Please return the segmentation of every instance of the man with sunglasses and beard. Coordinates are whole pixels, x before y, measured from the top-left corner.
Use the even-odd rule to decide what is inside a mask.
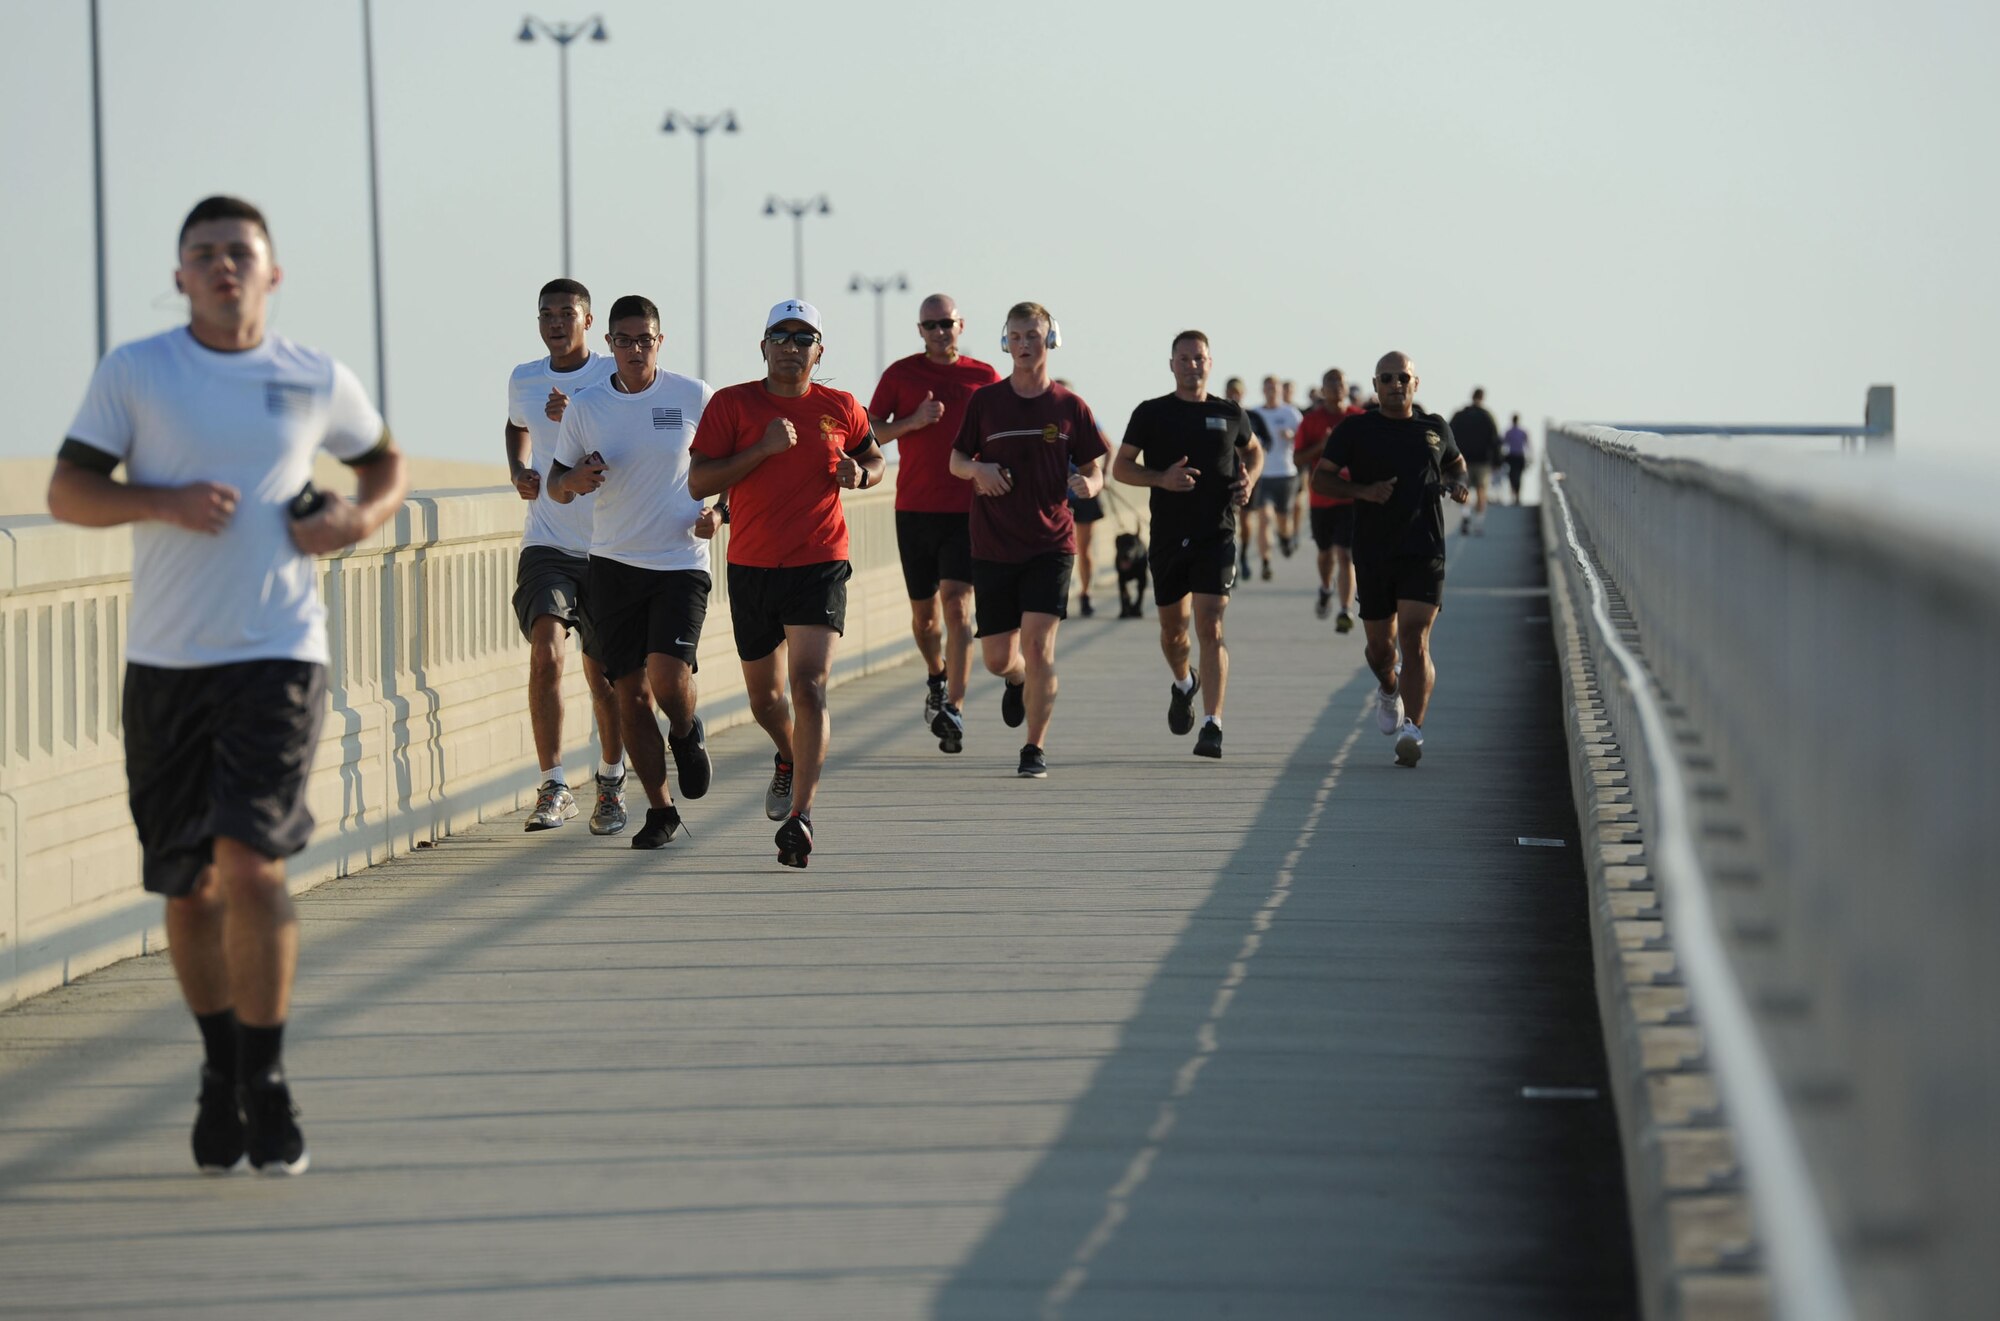
[[[1441,607],[1445,568],[1446,543],[1441,496],[1463,505],[1470,496],[1466,465],[1445,419],[1415,407],[1419,377],[1408,354],[1393,351],[1379,360],[1374,378],[1381,408],[1349,418],[1330,433],[1312,477],[1312,489],[1324,496],[1356,500],[1353,551],[1359,610],[1366,636],[1366,661],[1378,679],[1377,727],[1396,740],[1397,764],[1414,767],[1423,753],[1423,721],[1436,676],[1429,656],[1429,635]]]
[[[841,489],[864,489],[880,483],[885,462],[866,412],[852,395],[812,381],[823,352],[820,311],[810,303],[791,298],[770,309],[760,349],[768,368],[765,378],[725,388],[713,395],[694,440],[688,487],[697,499],[731,491],[728,581],[733,627],[752,715],[774,742],[776,767],[766,798],[767,817],[783,822],[776,834],[779,863],[803,869],[814,846],[811,812],[831,736],[826,694],[836,638],[844,631],[850,565],[848,531],[840,500]]]
[[[946,754],[962,751],[964,734],[963,705],[970,674],[972,629],[971,555],[968,525],[972,494],[968,484],[951,476],[948,458],[959,420],[974,391],[999,379],[996,369],[959,351],[964,322],[952,297],[935,293],[920,304],[918,324],[926,349],[890,364],[880,378],[868,409],[879,443],[900,443],[895,512],[898,546],[912,613],[912,630],[928,672],[923,721]]]

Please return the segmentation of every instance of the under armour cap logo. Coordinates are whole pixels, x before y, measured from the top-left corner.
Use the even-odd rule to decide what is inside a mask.
[[[794,313],[802,312],[802,307],[796,302],[788,302],[785,309]]]

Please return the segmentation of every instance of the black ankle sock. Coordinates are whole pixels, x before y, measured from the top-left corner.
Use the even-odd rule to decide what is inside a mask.
[[[194,1016],[204,1043],[206,1062],[220,1077],[233,1082],[237,1073],[238,1048],[237,1039],[238,1026],[232,1009],[224,1009],[211,1014]]]
[[[947,681],[947,675],[945,671],[941,671],[928,675],[927,681],[930,686],[940,688],[945,686]]]
[[[280,1067],[284,1024],[262,1027],[238,1024],[238,1055],[239,1077],[245,1080],[261,1079]]]

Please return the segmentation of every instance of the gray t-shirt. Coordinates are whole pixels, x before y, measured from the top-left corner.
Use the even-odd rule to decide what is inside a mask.
[[[120,346],[100,362],[68,437],[124,462],[129,482],[144,486],[180,486],[203,480],[234,486],[241,498],[229,524],[217,535],[198,533],[157,521],[135,523],[132,601],[125,655],[133,662],[170,668],[195,668],[259,659],[291,659],[326,664],[329,656],[315,561],[291,542],[289,504],[310,479],[317,449],[348,461],[370,454],[385,438],[384,422],[352,371],[325,354],[271,334],[255,349],[228,353],[205,348],[183,327]]]

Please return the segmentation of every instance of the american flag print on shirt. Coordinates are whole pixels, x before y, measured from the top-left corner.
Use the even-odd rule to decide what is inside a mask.
[[[684,425],[683,413],[680,408],[656,407],[652,409],[652,422],[655,430],[679,429]]]

